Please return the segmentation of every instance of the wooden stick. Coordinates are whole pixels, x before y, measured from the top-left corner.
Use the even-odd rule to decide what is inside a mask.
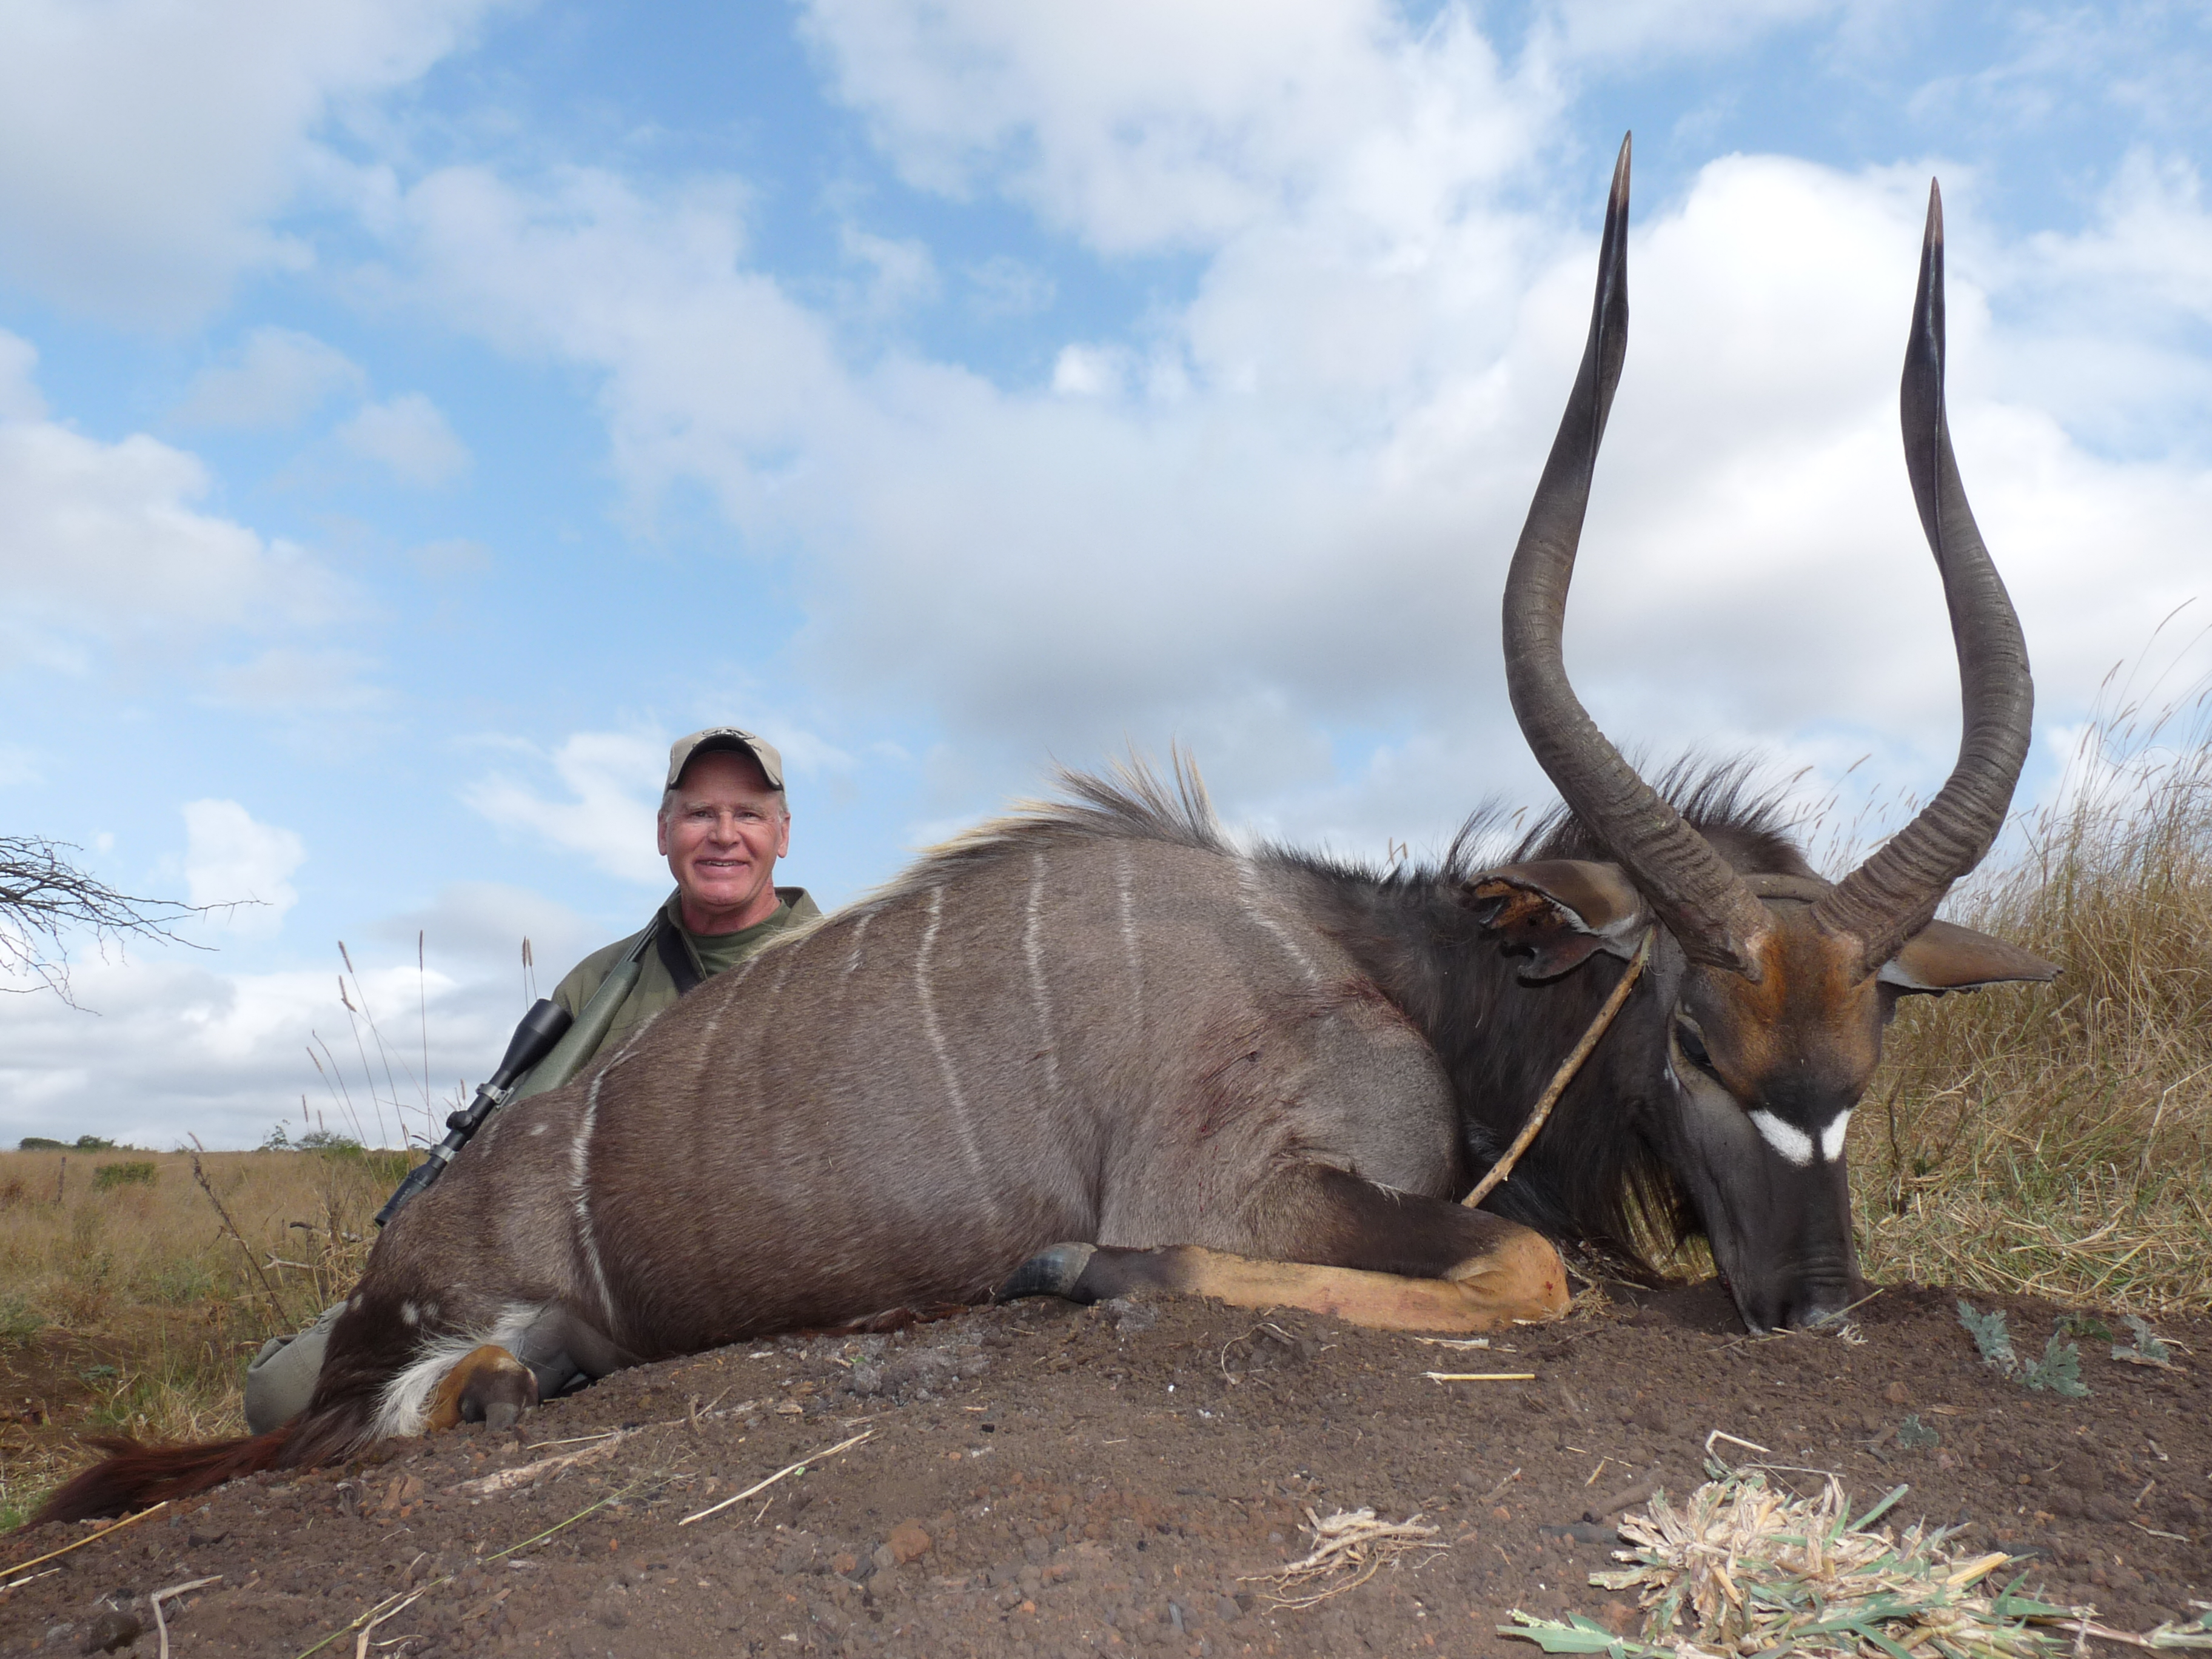
[[[1535,1381],[1535,1373],[1452,1373],[1425,1370],[1422,1375],[1425,1377],[1441,1382],[1504,1381]]]
[[[163,1500],[155,1504],[75,1542],[39,1556],[0,1569],[0,1577],[6,1577],[26,1568],[37,1565],[96,1541],[123,1528],[131,1525],[167,1507],[171,1500]]]
[[[223,1575],[215,1575],[165,1588],[152,1594],[150,1602],[159,1632],[159,1659],[171,1659],[168,1632],[161,1605],[164,1599],[180,1595],[219,1582]]]
[[[1462,1202],[1468,1207],[1476,1206],[1509,1177],[1513,1168],[1543,1126],[1557,1102],[1613,1022],[1646,964],[1653,940],[1653,929],[1647,928],[1627,968],[1579,1042],[1556,1072],[1528,1121],[1510,1146]]]
[[[693,1523],[750,1497],[792,1474],[804,1472],[811,1463],[825,1460],[860,1444],[873,1437],[875,1431],[870,1430],[782,1468],[741,1492],[678,1521],[678,1527]]]

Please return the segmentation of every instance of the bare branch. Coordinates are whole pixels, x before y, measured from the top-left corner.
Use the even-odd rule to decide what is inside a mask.
[[[173,929],[188,917],[236,908],[234,904],[198,906],[127,894],[111,887],[64,856],[82,850],[72,844],[33,836],[0,835],[0,990],[23,995],[50,989],[71,1006],[79,1006],[71,994],[70,945],[73,936],[89,933],[102,950],[133,937],[210,948],[182,937]]]

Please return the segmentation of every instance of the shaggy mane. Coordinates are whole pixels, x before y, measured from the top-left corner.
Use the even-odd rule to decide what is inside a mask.
[[[1056,767],[1052,777],[1062,798],[1018,802],[1008,811],[926,850],[892,880],[868,894],[854,908],[873,909],[1035,848],[1083,842],[1127,840],[1156,842],[1223,854],[1233,851],[1220,825],[1194,759],[1178,748],[1171,755],[1170,775],[1164,777],[1140,758],[1114,763],[1103,775]]]

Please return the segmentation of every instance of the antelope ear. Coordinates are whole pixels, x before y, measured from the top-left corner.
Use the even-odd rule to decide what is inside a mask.
[[[1649,918],[1642,897],[1619,866],[1609,862],[1547,859],[1498,867],[1474,875],[1465,886],[1463,898],[1481,927],[1497,936],[1505,954],[1526,954],[1532,958],[1520,975],[1525,981],[1546,981],[1569,972],[1600,950],[1627,959]]]
[[[1938,921],[1933,921],[1907,942],[1879,972],[1879,981],[1903,993],[1939,994],[1972,990],[1992,983],[2051,981],[2061,970],[2059,967],[1987,934]]]

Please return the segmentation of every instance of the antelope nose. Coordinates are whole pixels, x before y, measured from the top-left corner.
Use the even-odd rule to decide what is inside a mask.
[[[1820,1324],[1838,1317],[1854,1303],[1853,1286],[1846,1280],[1829,1279],[1801,1281],[1790,1288],[1782,1300],[1777,1327],[1800,1328]]]

